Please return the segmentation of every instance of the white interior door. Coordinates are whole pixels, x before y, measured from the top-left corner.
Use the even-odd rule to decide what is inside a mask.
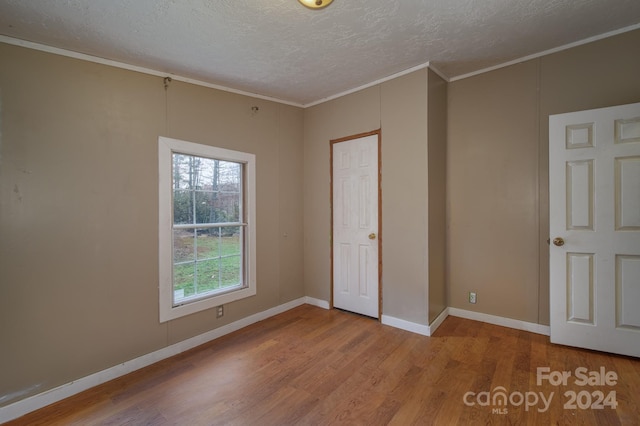
[[[550,116],[550,123],[550,253],[550,276],[551,342],[640,357],[640,103],[635,104]]]
[[[333,303],[335,307],[378,318],[379,309],[379,277],[378,272],[379,250],[379,232],[378,213],[379,191],[378,134],[332,143],[332,167],[333,233],[332,237],[333,253]]]

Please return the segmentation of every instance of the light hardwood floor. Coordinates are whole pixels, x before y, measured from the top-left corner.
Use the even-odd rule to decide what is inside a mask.
[[[640,360],[549,344],[549,337],[452,317],[447,318],[432,338],[384,326],[375,320],[348,313],[304,305],[174,357],[87,391],[9,423],[15,425],[324,425],[332,424],[360,425],[446,425],[450,424],[471,425],[498,424],[521,425],[640,425]],[[478,396],[467,395],[470,406],[463,403],[466,392],[495,394],[500,385],[516,404],[520,393],[533,392],[547,399],[554,393],[547,411],[541,401],[527,410],[524,405],[478,405]],[[584,391],[581,404],[598,399],[597,391],[616,391],[617,409],[564,409],[567,391]],[[617,374],[618,380],[615,386],[578,386],[574,371],[580,367],[597,372],[602,367]],[[567,385],[553,386],[546,381],[538,387],[536,373],[538,367],[549,367],[551,371],[571,371]],[[506,407],[506,415],[493,412]]]

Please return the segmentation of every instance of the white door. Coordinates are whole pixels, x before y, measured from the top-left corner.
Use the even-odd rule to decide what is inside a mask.
[[[379,313],[379,277],[378,273],[379,249],[378,205],[379,199],[379,167],[378,158],[379,144],[378,133],[364,137],[332,143],[332,210],[333,280],[333,303],[335,307],[377,318]]]
[[[550,116],[550,129],[550,274],[551,342],[556,343],[639,357],[640,353],[640,103],[635,104]]]

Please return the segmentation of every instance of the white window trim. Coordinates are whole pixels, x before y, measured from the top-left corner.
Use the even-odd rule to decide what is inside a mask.
[[[247,153],[220,148],[160,136],[158,142],[159,176],[159,296],[160,318],[161,323],[237,300],[256,295],[256,225],[255,155]],[[174,152],[235,162],[244,163],[245,175],[245,183],[244,188],[246,231],[244,257],[245,255],[246,286],[240,289],[217,295],[175,307],[173,306],[173,257],[172,224],[173,220],[172,169],[172,156]]]

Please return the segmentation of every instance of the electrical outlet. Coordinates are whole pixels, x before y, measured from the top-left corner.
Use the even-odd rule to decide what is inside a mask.
[[[224,313],[224,309],[223,305],[221,305],[217,307],[216,317],[219,318],[223,317]]]
[[[468,297],[468,299],[469,303],[474,304],[476,304],[477,300],[477,297],[476,292],[469,292]]]

